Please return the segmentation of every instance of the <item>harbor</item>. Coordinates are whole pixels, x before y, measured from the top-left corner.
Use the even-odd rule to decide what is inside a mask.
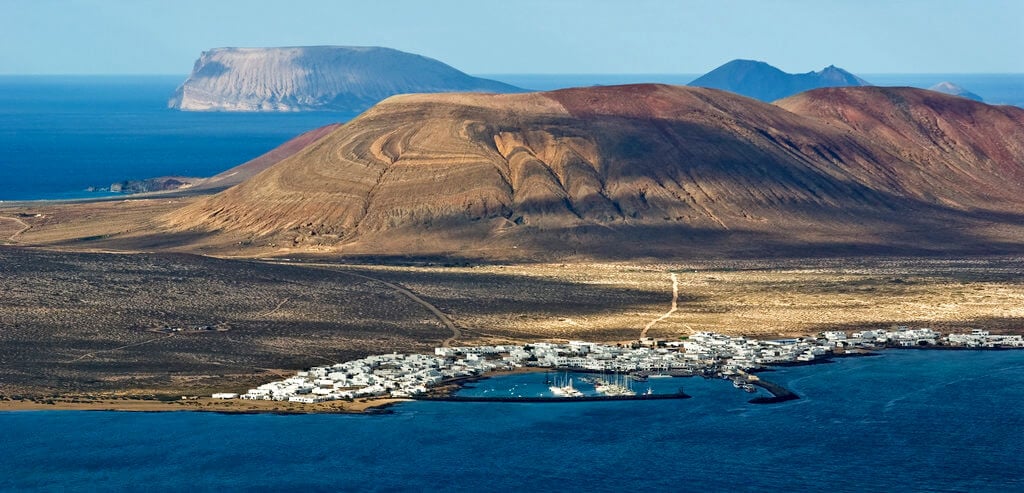
[[[672,394],[651,394],[629,395],[579,395],[570,397],[548,396],[527,397],[507,396],[496,396],[492,397],[482,396],[461,396],[457,395],[443,396],[435,396],[429,395],[413,397],[414,400],[431,401],[463,402],[528,403],[562,403],[616,401],[637,401],[660,400],[689,399],[693,397],[683,392]]]
[[[264,384],[243,393],[222,392],[211,395],[216,400],[285,401],[290,403],[311,404],[359,399],[406,399],[487,402],[568,402],[689,398],[680,388],[672,392],[638,392],[633,382],[700,376],[704,378],[730,380],[735,388],[753,395],[764,389],[769,395],[757,395],[748,402],[756,404],[780,403],[800,398],[794,392],[753,374],[774,366],[817,364],[839,357],[867,355],[884,348],[1024,348],[1021,336],[994,335],[980,330],[944,336],[929,328],[895,327],[891,330],[872,330],[856,332],[826,331],[816,337],[764,340],[701,331],[679,340],[642,339],[613,345],[583,341],[537,342],[520,345],[490,345],[435,348],[434,354],[383,354],[327,366],[316,366],[285,379]],[[461,397],[456,391],[468,382],[502,372],[545,371],[544,388],[529,394]],[[581,382],[593,388],[585,393],[578,387]]]

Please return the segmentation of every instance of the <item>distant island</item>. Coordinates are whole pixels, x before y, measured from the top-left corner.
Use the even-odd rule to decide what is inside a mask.
[[[936,84],[928,88],[929,90],[951,95],[962,97],[980,102],[984,101],[982,97],[955,83],[945,81]]]
[[[468,92],[506,93],[523,91],[516,87],[496,81],[473,77],[439,61],[418,55],[381,47],[312,46],[308,47],[248,48],[214,48],[201,54],[191,74],[170,99],[168,107],[188,111],[321,111],[360,112],[392,95],[407,93]]]
[[[700,77],[689,84],[690,86],[720,89],[768,102],[780,99],[813,89],[828,87],[859,86],[867,86],[871,84],[851,73],[831,65],[819,71],[800,74],[790,74],[762,61],[736,59],[729,62]]]

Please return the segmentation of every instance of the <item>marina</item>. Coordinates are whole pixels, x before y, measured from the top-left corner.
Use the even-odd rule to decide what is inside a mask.
[[[499,396],[462,396],[458,395],[444,396],[417,396],[413,400],[428,401],[465,402],[545,403],[563,403],[617,401],[638,401],[661,400],[688,399],[693,397],[683,392],[672,394],[611,395],[578,395],[570,397],[559,396],[547,397],[543,396],[533,397]]]
[[[214,399],[271,400],[308,404],[363,398],[399,398],[463,400],[455,391],[468,380],[478,379],[497,372],[545,370],[545,393],[533,395],[479,396],[476,401],[548,402],[556,399],[571,402],[605,400],[640,400],[654,398],[650,387],[639,396],[633,382],[697,376],[730,380],[736,389],[753,395],[764,389],[770,396],[759,395],[748,401],[757,404],[778,403],[798,399],[798,394],[777,384],[763,380],[753,373],[774,366],[802,365],[826,362],[836,357],[866,355],[883,348],[1024,348],[1021,336],[994,335],[984,331],[944,336],[929,328],[895,327],[891,330],[873,330],[856,332],[828,331],[813,337],[773,340],[761,340],[700,331],[678,341],[645,338],[626,344],[611,345],[582,341],[562,343],[538,342],[520,345],[437,347],[433,354],[393,354],[376,355],[344,363],[314,367],[283,380],[264,384],[243,393],[221,392],[213,394]],[[589,374],[575,383],[571,372],[581,372]],[[594,389],[588,393],[577,387],[582,381]],[[681,390],[670,395],[686,395]]]

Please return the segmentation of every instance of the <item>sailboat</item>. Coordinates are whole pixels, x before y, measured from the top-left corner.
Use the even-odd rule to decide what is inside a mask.
[[[637,394],[631,388],[628,376],[623,376],[616,373],[611,381],[604,379],[600,379],[594,388],[600,393],[609,396],[632,396]]]
[[[556,396],[561,397],[582,397],[583,393],[573,387],[572,380],[567,375],[565,381],[560,383],[556,376],[555,382],[549,386],[550,391]]]

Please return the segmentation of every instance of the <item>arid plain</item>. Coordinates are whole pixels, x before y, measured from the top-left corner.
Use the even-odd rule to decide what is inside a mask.
[[[103,225],[117,229],[187,197],[86,203],[14,205],[1,210],[8,245],[0,248],[0,325],[3,395],[45,401],[54,399],[109,402],[112,397],[163,399],[243,388],[308,366],[390,351],[428,351],[439,345],[515,341],[583,339],[610,342],[636,340],[648,326],[647,335],[670,339],[705,330],[764,337],[803,335],[830,329],[855,329],[900,324],[948,330],[978,327],[1019,334],[1024,326],[1024,283],[1021,257],[1002,255],[910,257],[882,256],[810,258],[601,261],[579,257],[554,261],[481,261],[420,257],[356,257],[339,260],[304,254],[274,259],[208,257],[189,253],[160,253],[126,250],[89,253],[81,241],[64,243],[58,236],[82,233],[67,221],[103,235]],[[669,314],[675,277],[678,308]],[[118,221],[109,221],[113,210],[123,211]],[[90,213],[103,221],[94,225]]]

